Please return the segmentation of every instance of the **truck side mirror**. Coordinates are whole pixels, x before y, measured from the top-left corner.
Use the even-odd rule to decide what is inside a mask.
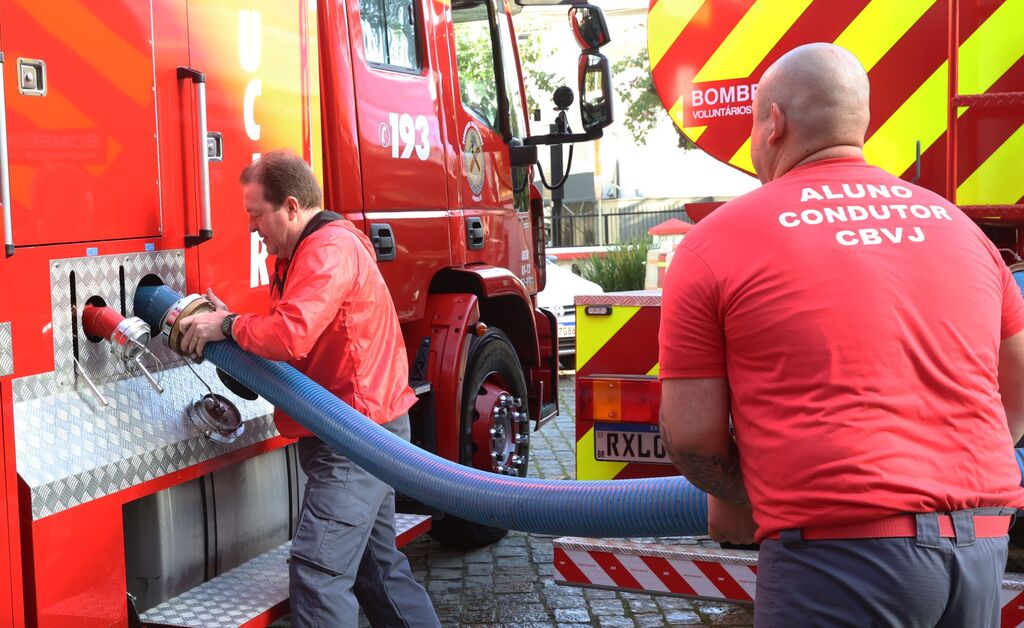
[[[534,145],[526,145],[520,138],[512,138],[509,143],[510,165],[514,167],[530,166],[537,162],[538,156],[538,148]]]
[[[584,131],[588,134],[608,126],[613,121],[612,108],[611,75],[609,63],[606,57],[596,52],[583,52],[579,58],[579,78],[580,112]]]
[[[598,7],[587,4],[570,8],[568,13],[573,32],[579,46],[583,51],[595,50],[610,41],[610,34],[602,11]]]

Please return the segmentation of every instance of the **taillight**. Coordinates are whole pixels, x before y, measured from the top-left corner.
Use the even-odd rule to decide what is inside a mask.
[[[578,377],[577,417],[589,420],[657,424],[659,419],[660,407],[660,382],[656,377],[646,376],[600,376]]]

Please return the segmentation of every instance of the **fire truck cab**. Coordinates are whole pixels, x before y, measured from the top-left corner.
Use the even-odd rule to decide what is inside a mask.
[[[133,620],[194,626],[266,621],[286,609],[287,545],[299,515],[304,480],[289,442],[276,433],[266,401],[237,396],[210,364],[193,364],[169,350],[157,330],[127,327],[108,337],[90,335],[81,318],[88,306],[131,318],[135,287],[158,281],[184,294],[213,291],[235,311],[266,312],[273,264],[256,233],[249,233],[237,178],[243,167],[267,151],[287,147],[308,161],[325,187],[325,206],[354,222],[370,237],[402,323],[418,402],[412,413],[414,442],[446,458],[498,473],[526,474],[530,429],[555,413],[557,366],[555,321],[534,303],[544,283],[543,218],[531,171],[539,144],[594,140],[611,120],[608,62],[596,50],[608,37],[599,9],[579,3],[569,8],[571,29],[584,49],[579,63],[581,130],[531,138],[510,2],[427,0],[147,0],[0,0],[0,194],[4,232],[0,286],[0,625],[124,625]],[[438,516],[433,532],[446,541],[483,544],[504,532]],[[234,407],[227,426],[203,409],[205,393],[221,395]],[[431,525],[421,516],[398,521],[408,539]],[[484,346],[500,359],[484,364],[479,357]]]

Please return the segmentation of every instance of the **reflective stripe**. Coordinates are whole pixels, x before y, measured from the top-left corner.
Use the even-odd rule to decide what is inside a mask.
[[[857,57],[868,71],[900,40],[931,6],[935,4],[935,0],[872,0],[834,41],[836,45],[846,48]]]
[[[684,116],[685,100],[683,96],[680,96],[671,107],[668,111],[669,115],[678,127],[681,128],[685,127]],[[692,140],[696,141],[696,137],[690,136]]]
[[[567,559],[573,563],[578,570],[587,580],[589,584],[611,587],[616,586],[615,583],[600,564],[596,560],[595,556],[588,552],[576,550],[564,550]]]
[[[629,463],[610,461],[597,461],[594,456],[594,428],[592,427],[585,435],[576,442],[576,480],[613,480]]]
[[[692,18],[704,3],[704,0],[659,0],[650,10],[648,16],[648,46],[650,66],[653,70],[658,64]]]
[[[958,72],[959,84],[958,91],[962,94],[978,94],[986,92],[1014,63],[1024,55],[1024,0],[1006,0],[979,28],[961,47],[960,52]]]
[[[705,124],[705,126],[695,127],[689,127],[683,128],[683,132],[694,142],[696,143],[703,134],[708,128]]]
[[[89,66],[101,77],[109,73],[107,60],[117,59],[118,75],[125,77],[143,77],[153,73],[153,62],[149,55],[150,49],[140,50],[135,44],[120,33],[115,26],[89,8],[86,3],[78,2],[61,4],[60,15],[55,21],[50,4],[46,2],[19,2],[20,9],[29,13],[32,20],[50,35],[60,40],[60,46],[75,56],[77,61]],[[143,107],[152,107],[150,92],[131,88],[121,90],[117,81],[110,81],[107,88]],[[90,33],[90,37],[61,37],[63,26],[51,30],[46,26],[57,24],[75,24],[79,33]],[[98,55],[94,41],[103,41],[103,55]],[[51,95],[58,83],[58,78],[50,89]]]
[[[71,128],[93,128],[98,126],[97,121],[84,111],[74,102],[59,90],[51,86],[46,97],[46,107],[29,107],[21,108],[18,112],[18,117],[23,117],[31,124],[39,129],[53,129],[57,124],[60,129]],[[116,144],[111,136],[110,143]],[[35,175],[29,175],[31,180]],[[12,164],[12,169],[16,166]],[[99,176],[98,172],[95,176]]]
[[[866,161],[883,169],[896,176],[900,176],[915,160],[915,142],[920,139],[923,153],[943,134],[946,128],[946,100],[948,92],[948,64],[944,61],[905,102],[887,119],[865,143],[864,150]]]
[[[920,140],[924,152],[946,131],[946,112],[948,93],[948,63],[944,62],[878,129],[865,144],[865,156],[868,161],[899,177],[915,160],[915,141]],[[1020,25],[1024,18],[1024,0],[1006,0],[961,46],[959,52],[960,68],[974,68],[970,79],[961,81],[961,92],[966,93],[985,93],[1024,53],[1024,39],[1021,35]],[[961,116],[965,109],[961,109],[957,114]]]
[[[654,377],[658,376],[659,372],[659,364],[655,364],[646,374],[648,376],[654,376]]]
[[[702,134],[707,130],[707,126],[685,127],[684,115],[685,99],[681,96],[668,111],[670,116],[675,123],[691,141],[696,143]]]
[[[1024,20],[1024,0],[1008,0],[997,9],[961,48],[959,67],[959,92],[963,94],[985,94],[1024,54],[1024,38],[1021,34],[1021,24]],[[964,171],[968,176],[957,189],[956,202],[967,205],[982,204],[1015,204],[1024,194],[1024,183],[1018,175],[1020,155],[1024,152],[1024,127],[1018,129],[995,150],[977,164],[973,172]],[[969,109],[958,109],[958,117]]]
[[[754,4],[730,33],[692,81],[697,83],[747,77],[751,74],[811,3],[811,0],[763,0]]]
[[[964,205],[987,204],[1016,204],[1024,195],[1024,177],[1020,176],[1020,159],[1024,152],[1024,126],[1021,126],[957,188],[956,202]]]
[[[751,153],[752,140],[749,136],[729,161],[730,164],[750,172],[754,172]]]
[[[935,2],[935,0],[873,0],[835,40],[835,44],[846,48],[857,57],[868,71],[893,47]],[[729,160],[730,164],[750,172],[754,170],[750,154],[751,142],[749,136],[746,141]],[[913,142],[911,142],[911,154],[913,154]]]
[[[604,316],[589,316],[585,314],[585,306],[577,306],[576,311],[577,336],[576,343],[576,354],[577,370],[581,370],[586,363],[634,316],[639,312],[640,307],[620,306],[613,306],[611,315]],[[585,333],[582,332],[580,325],[584,321]]]

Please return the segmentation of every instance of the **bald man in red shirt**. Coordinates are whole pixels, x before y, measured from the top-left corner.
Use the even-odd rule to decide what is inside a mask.
[[[865,164],[862,149],[869,118],[869,78],[852,54],[831,44],[813,44],[790,51],[764,73],[755,97],[751,157],[763,187],[719,208],[692,230],[678,249],[666,279],[660,337],[660,374],[663,394],[661,433],[674,464],[696,485],[709,493],[709,534],[718,541],[761,542],[755,612],[757,626],[998,625],[1000,582],[1006,559],[1009,516],[1024,505],[1024,491],[1012,448],[1024,433],[1024,301],[997,249],[961,211],[938,195]]]

